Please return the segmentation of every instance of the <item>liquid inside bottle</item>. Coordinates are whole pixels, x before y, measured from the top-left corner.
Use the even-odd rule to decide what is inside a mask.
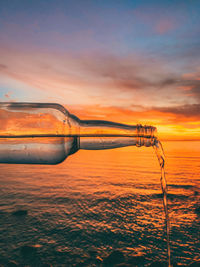
[[[167,237],[167,253],[168,263],[168,267],[171,267],[171,258],[170,239],[170,220],[168,211],[167,194],[167,186],[165,174],[165,157],[163,149],[161,142],[157,139],[155,142],[153,147],[154,147],[156,155],[158,159],[159,164],[161,169],[161,177],[160,179],[161,187],[163,195],[163,204],[165,216],[166,235]]]

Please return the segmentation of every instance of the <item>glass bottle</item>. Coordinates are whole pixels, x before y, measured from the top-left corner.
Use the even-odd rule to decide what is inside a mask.
[[[70,155],[76,152],[80,149],[94,150],[101,149],[107,149],[128,146],[150,146],[154,145],[156,139],[155,135],[156,131],[156,127],[136,125],[132,126],[113,122],[97,120],[81,120],[67,111],[62,105],[51,103],[5,103],[0,103],[0,163],[43,164],[57,164],[63,161]]]

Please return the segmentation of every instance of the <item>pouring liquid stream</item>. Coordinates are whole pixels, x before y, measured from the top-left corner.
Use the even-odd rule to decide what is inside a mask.
[[[156,139],[155,143],[153,147],[155,151],[156,155],[158,159],[161,170],[161,177],[160,179],[162,192],[163,194],[163,204],[165,216],[165,220],[167,239],[167,249],[168,263],[168,267],[171,267],[171,260],[170,241],[170,220],[168,211],[167,196],[167,186],[165,174],[165,168],[164,170],[165,164],[165,157],[162,145],[160,141]]]

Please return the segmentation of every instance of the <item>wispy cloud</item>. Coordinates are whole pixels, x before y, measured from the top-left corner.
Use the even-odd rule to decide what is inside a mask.
[[[12,50],[0,49],[1,62],[0,63],[0,73],[13,79],[18,80],[47,93],[51,95],[58,93],[64,101],[68,104],[72,103],[91,104],[95,102],[106,105],[116,105],[129,107],[136,103],[141,106],[160,106],[164,99],[163,106],[171,106],[191,104],[198,104],[200,95],[199,91],[200,87],[199,72],[193,72],[193,74],[181,73],[174,74],[170,69],[170,65],[166,62],[155,60],[134,54],[127,56],[119,56],[112,54],[92,54],[75,56],[67,54],[54,54],[35,52],[30,55],[29,53]]]

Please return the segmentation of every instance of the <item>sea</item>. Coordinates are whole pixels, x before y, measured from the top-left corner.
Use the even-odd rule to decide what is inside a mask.
[[[167,266],[167,248],[165,219],[163,207],[163,199],[160,182],[160,167],[154,151],[152,147],[127,147],[115,149],[94,151],[80,150],[58,165],[32,165],[0,164],[0,266],[118,266]],[[162,142],[166,158],[166,176],[168,187],[168,206],[171,226],[170,235],[171,259],[173,266],[188,266],[192,264],[199,264],[200,253],[199,246],[200,212],[199,191],[200,157],[200,141],[167,141]]]

